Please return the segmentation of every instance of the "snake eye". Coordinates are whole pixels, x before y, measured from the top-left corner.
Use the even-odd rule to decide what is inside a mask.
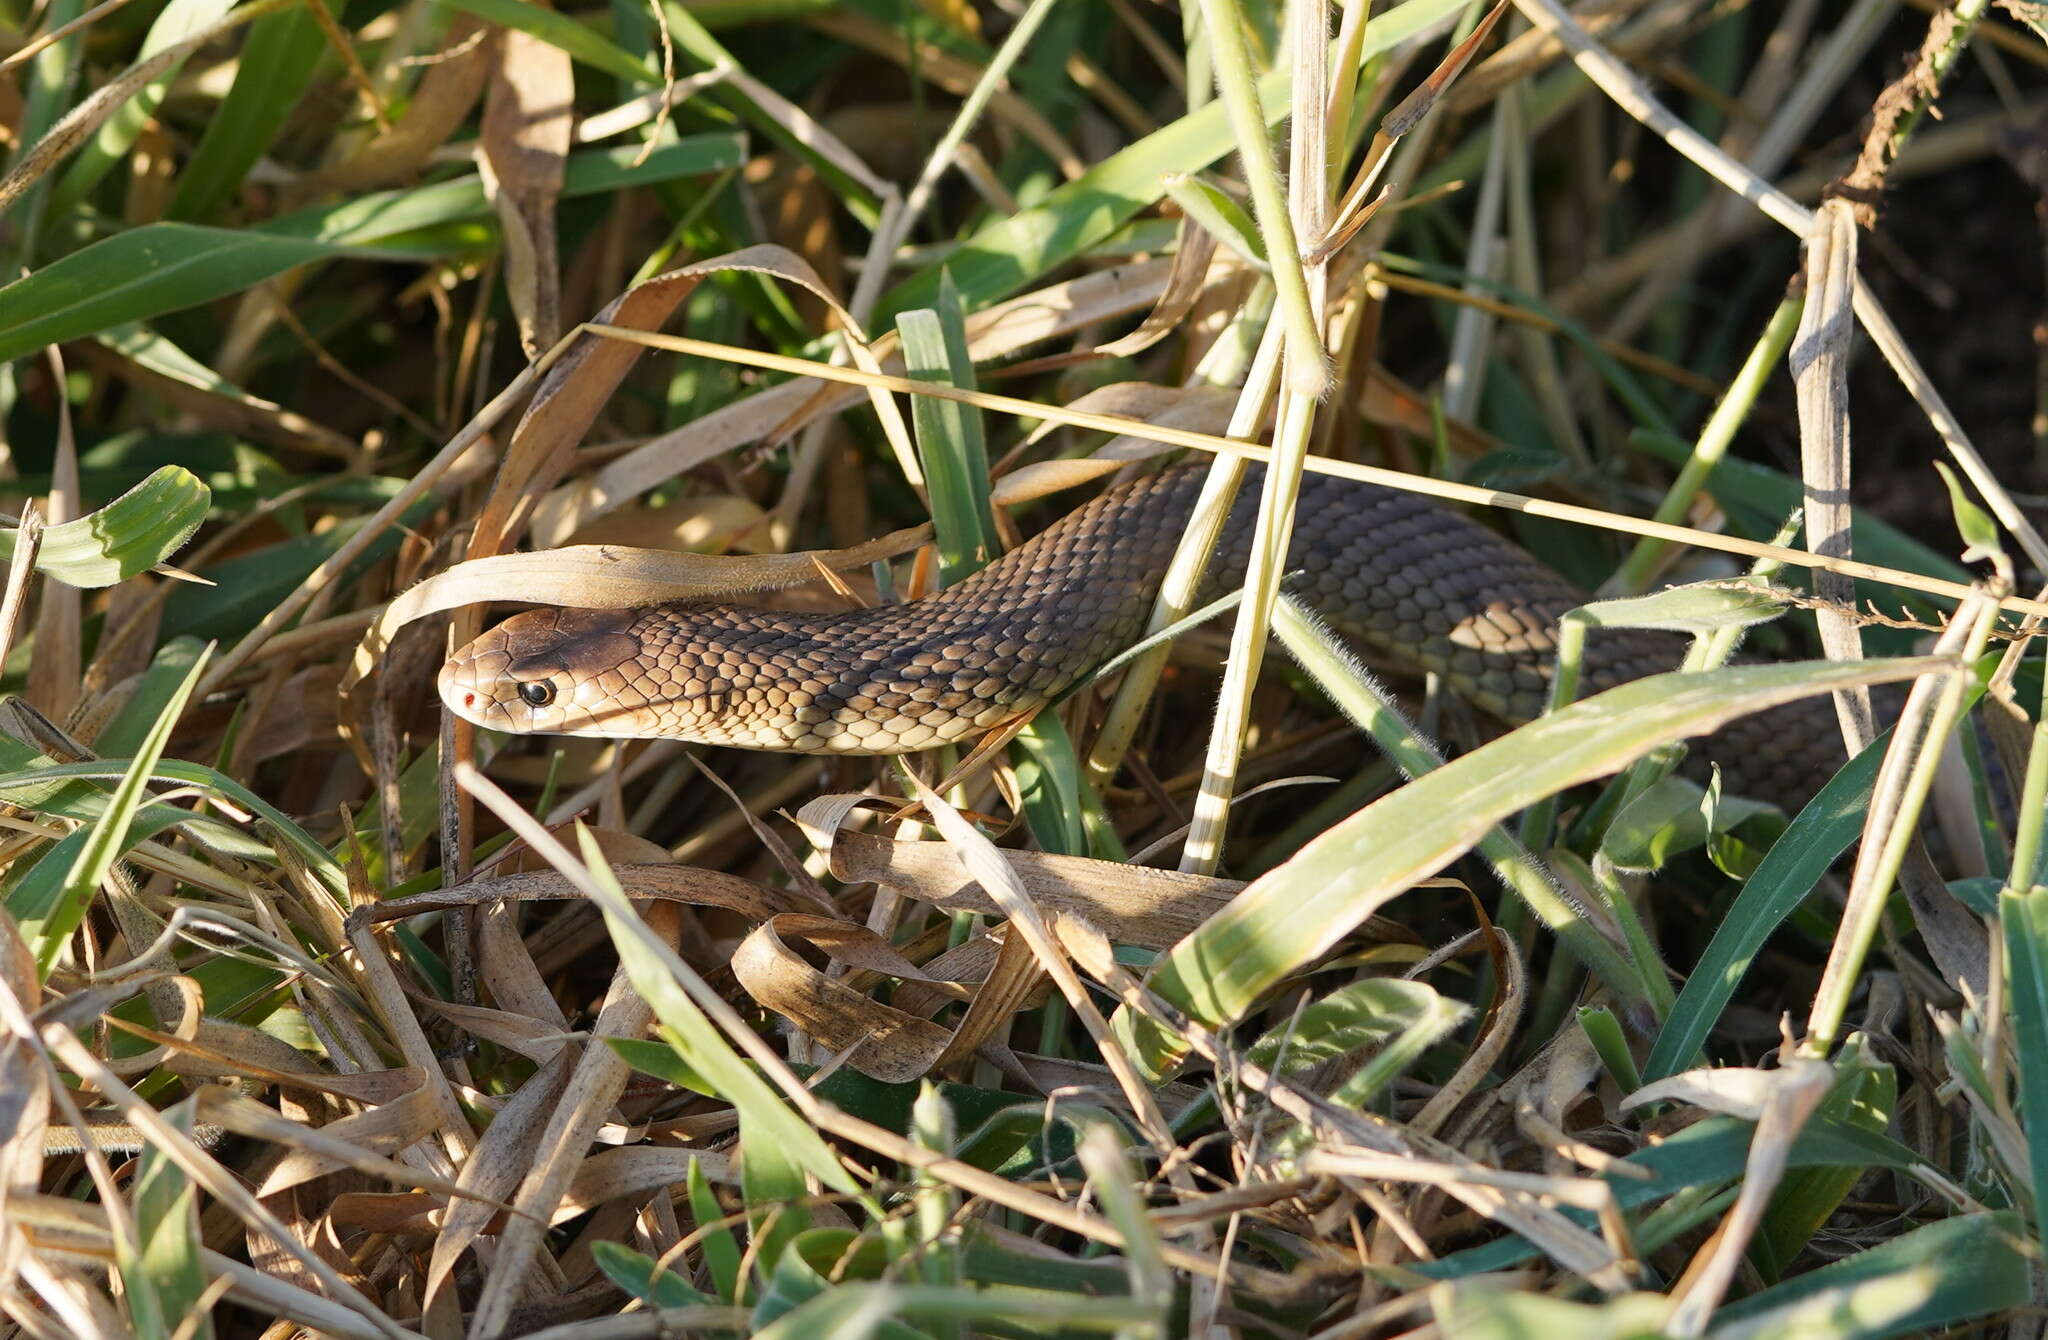
[[[553,702],[556,696],[556,690],[551,682],[543,680],[521,683],[517,691],[523,701],[534,707],[544,707]]]

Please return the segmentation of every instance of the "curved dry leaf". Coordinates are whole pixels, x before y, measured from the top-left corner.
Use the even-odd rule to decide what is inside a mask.
[[[315,1092],[370,1106],[386,1104],[421,1087],[424,1071],[416,1067],[337,1074],[320,1070],[316,1061],[281,1040],[255,1030],[208,1017],[201,1019],[197,1039],[186,1041],[125,1020],[115,1021],[120,1030],[161,1047],[169,1056],[165,1068],[179,1075],[213,1077],[235,1076],[297,1090]]]
[[[195,1112],[198,1118],[232,1132],[290,1150],[265,1179],[257,1194],[268,1197],[332,1171],[346,1168],[403,1185],[457,1195],[456,1182],[389,1157],[382,1151],[398,1151],[433,1132],[436,1118],[424,1088],[383,1106],[315,1128],[289,1119],[270,1108],[215,1084],[196,1089]]]
[[[687,1178],[690,1161],[695,1159],[706,1182],[737,1188],[740,1181],[735,1159],[724,1152],[671,1146],[637,1145],[605,1150],[583,1161],[556,1212],[556,1224],[581,1215],[613,1200],[681,1186]]]
[[[860,1072],[885,1083],[903,1083],[923,1077],[946,1051],[952,1036],[949,1029],[873,1000],[811,966],[781,939],[782,928],[805,936],[826,918],[776,917],[756,928],[733,954],[732,969],[738,982],[761,1006],[787,1018],[829,1052],[848,1052],[847,1063]]]
[[[891,991],[890,1000],[896,1007],[919,1017],[929,1017],[948,1003],[971,1002],[987,986],[1004,953],[1006,943],[999,924],[995,932],[984,931],[923,961],[922,971],[930,981],[902,981]],[[858,991],[869,991],[882,979],[880,974],[853,971],[839,979]],[[926,934],[941,943],[950,938],[951,924],[934,922]],[[980,983],[980,988],[967,989],[961,983]],[[913,955],[920,951],[917,945],[907,947]],[[1034,992],[1034,997],[1042,997],[1043,992]]]
[[[395,632],[414,620],[461,606],[506,601],[608,609],[791,586],[817,579],[820,569],[858,568],[911,551],[929,537],[929,527],[914,527],[847,549],[763,555],[705,555],[593,545],[471,559],[412,587],[391,602],[357,647],[354,660],[339,686],[345,695],[375,672]]]
[[[995,482],[990,491],[991,504],[1001,507],[1016,506],[1095,481],[1125,468],[1125,461],[1091,458],[1061,459],[1029,463],[1005,474]]]
[[[1227,904],[1244,885],[1239,881],[1070,856],[1006,850],[1000,854],[1014,869],[1030,897],[1041,906],[1084,917],[1117,942],[1151,948],[1169,948]],[[814,845],[829,856],[834,876],[846,882],[876,882],[944,910],[1002,916],[998,903],[963,871],[949,844],[937,842],[898,841],[842,827],[857,806],[877,798],[854,795],[823,796],[803,807],[796,819]]]
[[[481,981],[500,1010],[567,1032],[568,1018],[535,963],[519,925],[520,918],[515,909],[501,902],[484,905],[476,917],[476,964]]]
[[[327,1222],[337,1227],[357,1228],[376,1233],[423,1238],[431,1237],[438,1233],[443,1212],[448,1202],[444,1197],[422,1192],[343,1192],[334,1196],[323,1215]]]
[[[458,12],[442,43],[441,52],[414,89],[398,122],[375,136],[344,161],[321,170],[318,180],[340,191],[363,193],[407,178],[426,165],[431,155],[451,139],[481,95],[489,74],[488,47],[479,39],[485,25],[473,15]]]
[[[956,1028],[948,1045],[935,1064],[943,1071],[976,1054],[984,1046],[1003,1047],[1002,1038],[1016,1015],[1050,981],[1025,937],[1007,927],[995,962]]]
[[[412,993],[416,1003],[456,1025],[465,1033],[541,1063],[549,1062],[573,1039],[560,1024],[502,1010],[443,1001],[423,993]]]
[[[1136,329],[1117,339],[1096,346],[1095,353],[1108,357],[1130,357],[1152,346],[1181,325],[1211,283],[1209,273],[1219,245],[1216,235],[1184,218],[1179,230],[1170,276],[1156,304]],[[1244,267],[1232,257],[1226,257],[1225,268],[1232,273],[1241,273]]]
[[[1692,1069],[1653,1083],[1622,1097],[1619,1106],[1624,1110],[1655,1102],[1679,1102],[1753,1123],[1761,1119],[1772,1094],[1780,1081],[1778,1072],[1746,1067]]]

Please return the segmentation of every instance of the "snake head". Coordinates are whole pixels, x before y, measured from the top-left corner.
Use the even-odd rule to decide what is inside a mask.
[[[441,699],[453,713],[480,726],[504,732],[618,736],[635,733],[606,722],[621,715],[623,668],[641,653],[641,642],[632,631],[634,610],[543,609],[519,614],[491,629],[452,656],[437,676]]]

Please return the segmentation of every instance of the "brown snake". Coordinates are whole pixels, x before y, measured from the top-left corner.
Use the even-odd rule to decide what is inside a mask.
[[[967,738],[1039,706],[1139,637],[1202,482],[1200,466],[1179,466],[1103,494],[964,582],[919,601],[825,614],[787,612],[699,600],[620,610],[537,609],[511,617],[451,657],[438,678],[443,701],[462,718],[501,732],[675,739],[772,751],[882,755],[912,752]],[[1494,532],[1424,497],[1314,473],[1303,480],[1289,564],[1293,591],[1377,660],[1436,673],[1480,709],[1513,723],[1542,711],[1553,662],[1557,618],[1589,597]],[[1793,807],[1807,798],[1841,761],[1839,737],[1829,701],[1821,697],[1734,722],[1706,746],[1734,791]],[[1602,629],[1590,637],[1583,677],[1587,694],[1678,665],[1686,641],[1676,633]],[[1258,494],[1255,473],[1226,524],[1203,599],[1241,584]]]

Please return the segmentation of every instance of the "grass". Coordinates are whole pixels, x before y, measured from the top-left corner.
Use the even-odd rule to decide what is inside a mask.
[[[2027,515],[2040,461],[1970,434],[1947,405],[1997,388],[2043,404],[2032,348],[1957,386],[1941,353],[1962,323],[1873,280],[1954,260],[1855,232],[1814,187],[1837,175],[1909,204],[1935,172],[1992,173],[1989,144],[2048,61],[2038,36],[1980,3],[1935,16],[1736,6],[1344,1],[657,0],[651,5],[0,2],[0,562],[0,1324],[6,1336],[657,1336],[1878,1336],[2039,1331],[2048,1105],[2048,685],[2034,632],[2047,554]],[[965,577],[1142,453],[1208,459],[1212,510],[1268,461],[1246,591],[1191,618],[1209,533],[1193,526],[1143,649],[1013,733],[905,761],[768,756],[678,743],[496,737],[443,717],[432,678],[494,606],[766,590],[802,609],[909,598]],[[1284,589],[1292,497],[1309,470],[1407,487],[1482,516],[1591,589],[1547,714],[1503,731],[1428,681],[1381,682]],[[1887,683],[1912,686],[1809,805],[1785,815],[1673,770],[1684,741],[1772,704]],[[1618,622],[1691,634],[1685,667],[1588,698],[1574,690],[1576,648]],[[1902,455],[1850,361],[1857,329],[1926,424]],[[1903,478],[1929,507],[1813,511],[1818,556],[1787,516],[1845,472],[1858,504]],[[1823,656],[1815,620],[1856,628],[1861,650]],[[1794,238],[1831,230],[1802,290]],[[1743,630],[1768,659],[1727,660]]]

